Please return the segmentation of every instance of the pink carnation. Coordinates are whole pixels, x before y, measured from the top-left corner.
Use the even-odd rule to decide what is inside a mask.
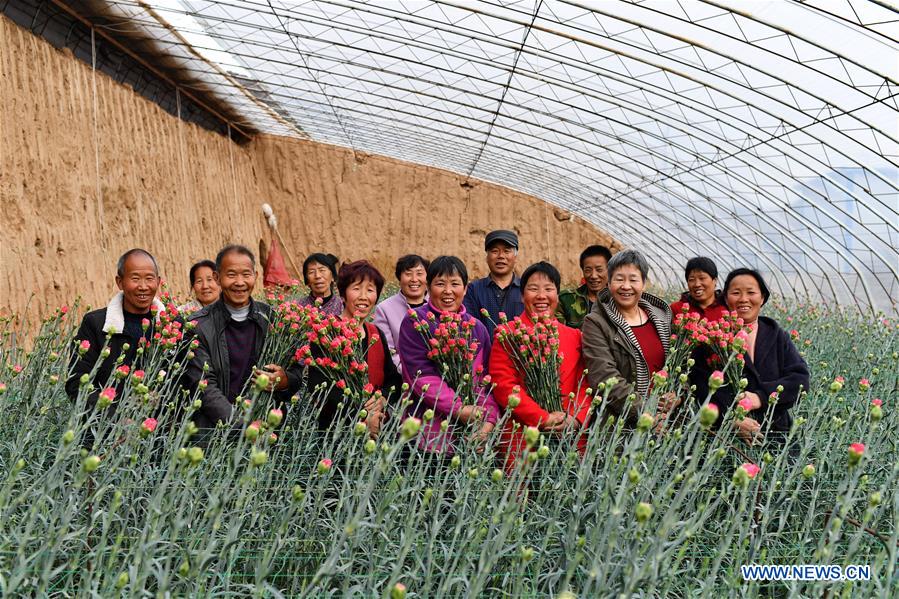
[[[746,472],[750,479],[754,478],[760,471],[759,467],[753,463],[745,463],[740,466]]]

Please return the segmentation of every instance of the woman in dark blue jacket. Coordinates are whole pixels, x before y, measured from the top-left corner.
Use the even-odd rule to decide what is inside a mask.
[[[749,381],[744,393],[750,404],[747,416],[734,424],[741,439],[748,444],[760,441],[767,428],[769,440],[777,442],[784,439],[792,424],[790,410],[796,403],[802,391],[808,391],[810,380],[809,369],[787,333],[772,319],[758,314],[770,295],[762,275],[755,270],[740,268],[729,273],[724,286],[724,298],[730,310],[743,320],[749,328],[748,339],[745,346],[743,376]],[[713,369],[706,360],[698,359],[691,374],[692,383],[696,385],[696,399],[703,403],[708,396],[708,380]],[[719,408],[719,421],[738,399],[732,384],[716,390],[711,399]],[[778,398],[769,415],[770,425],[766,420],[772,393],[778,393]]]

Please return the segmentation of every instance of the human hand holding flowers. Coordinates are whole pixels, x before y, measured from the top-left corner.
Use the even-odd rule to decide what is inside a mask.
[[[288,384],[287,374],[283,368],[277,364],[267,364],[260,369],[258,367],[255,372],[256,377],[263,375],[267,376],[269,380],[268,385],[261,390],[266,391],[282,391],[287,388]]]
[[[562,432],[579,427],[579,423],[575,417],[564,412],[558,411],[554,412],[551,412],[548,419],[540,424],[540,429],[544,431],[558,432]]]
[[[760,409],[762,405],[760,397],[754,392],[748,391],[743,393],[741,400],[749,400],[750,404],[745,404],[745,410],[750,411]]]
[[[471,405],[467,405],[456,412],[456,418],[460,421],[466,424],[476,421],[482,417],[483,411],[479,406]]]
[[[751,446],[756,442],[761,440],[762,435],[760,431],[761,427],[760,423],[754,419],[749,417],[746,417],[741,420],[733,422],[738,436],[744,443]]]

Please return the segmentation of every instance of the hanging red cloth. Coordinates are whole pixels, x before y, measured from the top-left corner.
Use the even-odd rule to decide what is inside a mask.
[[[263,283],[265,288],[276,286],[290,286],[293,280],[288,273],[281,250],[276,238],[273,236],[264,268],[264,276]]]

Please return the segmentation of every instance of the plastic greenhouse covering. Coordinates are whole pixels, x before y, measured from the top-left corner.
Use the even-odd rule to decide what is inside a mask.
[[[115,16],[136,25],[220,99],[234,108],[254,130],[309,139],[446,169],[528,193],[570,211],[648,255],[657,283],[679,287],[686,259],[697,254],[715,257],[722,272],[742,264],[760,268],[774,290],[788,296],[895,312],[899,293],[899,200],[897,175],[899,128],[899,18],[896,7],[883,2],[839,1],[538,1],[276,1],[139,0],[106,3]]]

